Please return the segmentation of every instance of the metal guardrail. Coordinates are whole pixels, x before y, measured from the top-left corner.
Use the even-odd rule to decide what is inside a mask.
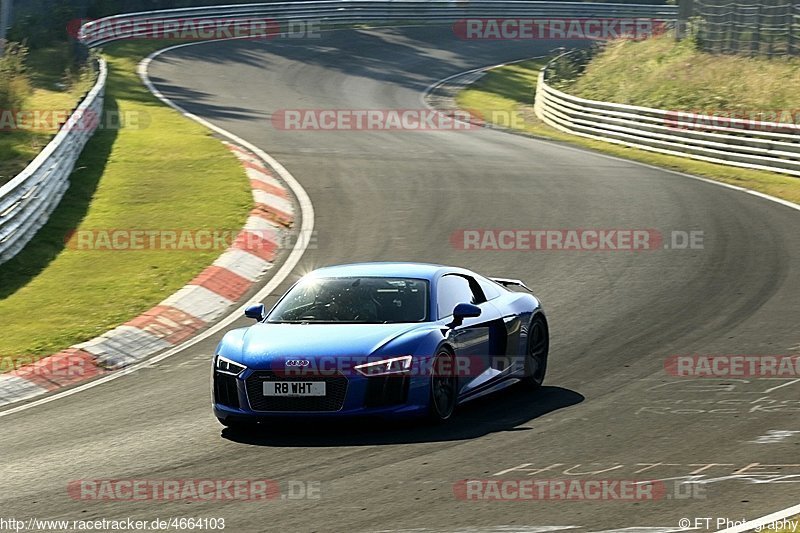
[[[770,171],[800,176],[800,125],[719,117],[675,110],[671,111],[584,99],[555,89],[547,84],[548,70],[554,62],[562,59],[565,54],[556,58],[543,68],[539,75],[534,109],[537,116],[547,124],[563,132],[660,153],[753,169]]]
[[[322,27],[340,25],[397,23],[446,24],[469,18],[557,17],[588,18],[646,18],[670,21],[676,18],[677,8],[673,6],[604,3],[485,0],[324,0],[314,1],[259,4],[243,4],[132,13],[114,16],[87,23],[81,28],[80,40],[92,49],[114,41],[149,36],[142,28],[154,29],[157,22],[162,29],[169,22],[239,19],[245,26],[254,16],[276,22],[319,22]],[[69,122],[33,162],[19,175],[0,189],[0,264],[16,255],[47,220],[68,187],[68,178],[79,155],[94,129],[69,127]],[[107,68],[101,59],[100,75],[95,86],[70,120],[73,124],[82,115],[94,113],[99,118],[102,108]],[[122,31],[130,23],[129,33]]]
[[[92,89],[48,145],[20,174],[0,188],[0,263],[7,261],[21,250],[47,220],[60,201],[69,186],[68,179],[83,148],[98,126],[102,112],[107,74],[107,68],[104,60],[99,58],[99,75]]]
[[[469,18],[557,17],[592,18],[647,18],[670,21],[677,17],[677,6],[610,3],[482,0],[324,0],[318,1],[236,5],[178,9],[166,11],[148,11],[115,16],[88,23],[82,29],[81,40],[89,46],[94,47],[116,40],[146,35],[148,22],[162,25],[189,20],[196,22],[206,19],[241,19],[245,26],[249,18],[260,17],[279,23],[289,21],[315,21],[327,26],[356,24],[397,22],[427,24],[446,24]],[[129,34],[119,30],[130,22]],[[134,24],[139,24],[138,34]]]

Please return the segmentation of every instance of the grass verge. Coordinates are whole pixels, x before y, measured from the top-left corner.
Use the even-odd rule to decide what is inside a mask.
[[[569,88],[569,93],[583,98],[665,109],[684,110],[702,110],[712,112],[736,112],[748,117],[759,113],[783,110],[796,112],[800,107],[800,58],[781,58],[771,59],[706,53],[698,50],[691,40],[676,42],[670,34],[642,41],[622,40],[612,42],[588,64],[586,70]]]
[[[537,59],[497,68],[488,73],[476,83],[462,91],[456,97],[457,105],[487,119],[522,133],[542,138],[560,141],[616,156],[708,178],[758,191],[800,204],[800,179],[776,173],[743,169],[673,156],[658,154],[642,150],[584,138],[564,133],[549,126],[538,119],[532,111],[538,73],[547,60]],[[703,88],[704,93],[709,93],[710,85]]]
[[[0,321],[4,329],[0,341],[0,359],[7,363],[15,358],[46,355],[94,337],[142,313],[181,287],[221,254],[222,250],[140,251],[79,250],[64,245],[71,230],[86,231],[116,229],[216,230],[241,228],[252,205],[249,183],[239,161],[207,130],[162,104],[143,87],[135,71],[140,58],[165,45],[151,42],[117,44],[104,51],[109,67],[105,112],[136,119],[118,128],[99,130],[89,142],[72,175],[70,189],[46,225],[17,257],[0,266]]]
[[[774,523],[768,524],[761,529],[761,532],[766,533],[800,533],[800,515],[776,521]]]

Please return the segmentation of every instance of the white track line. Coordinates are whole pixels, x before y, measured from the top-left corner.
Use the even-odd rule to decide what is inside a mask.
[[[206,43],[188,43],[170,47],[157,51],[141,62],[139,66],[139,74],[150,91],[163,102],[189,118],[249,149],[268,162],[290,187],[300,203],[302,220],[301,231],[313,231],[313,207],[307,194],[300,184],[283,166],[259,148],[231,133],[208,122],[188,112],[167,98],[157,90],[149,79],[148,68],[151,61],[163,53],[179,48]],[[213,335],[240,317],[247,305],[243,305],[213,327],[194,338],[160,355],[119,372],[70,390],[1,412],[0,417],[31,408],[67,396],[71,395],[118,378],[176,354]],[[648,164],[556,143],[565,148],[585,153],[589,152],[613,160],[627,162],[713,184],[754,195],[800,211],[800,205],[752,190]],[[307,246],[300,243],[306,239],[299,239],[286,261],[264,288],[255,295],[254,299],[263,299],[289,275],[304,253]],[[715,533],[742,533],[781,519],[800,514],[800,505],[796,505],[734,527],[718,531]],[[423,98],[437,85],[452,78],[479,70],[488,70],[510,63],[506,63],[470,70],[449,77],[430,85],[423,94]],[[533,139],[548,143],[552,141]]]
[[[310,235],[314,227],[314,209],[309,197],[304,189],[285,167],[261,149],[233,134],[187,111],[167,98],[155,88],[149,77],[148,69],[152,61],[162,54],[179,48],[208,43],[198,42],[168,47],[153,53],[139,64],[138,72],[145,85],[157,98],[186,117],[246,148],[256,154],[270,165],[288,185],[297,199],[300,207],[301,217],[300,234]],[[104,377],[77,387],[12,408],[0,412],[0,418],[58,400],[109,382],[166,359],[183,351],[219,332],[241,317],[248,304],[244,304],[208,329],[197,336],[152,358]],[[308,247],[308,239],[298,239],[294,247],[280,268],[264,287],[252,297],[253,302],[263,300],[287,278],[296,266]]]
[[[729,528],[717,531],[714,533],[741,533],[753,530],[757,528],[768,524],[772,522],[781,520],[795,515],[800,514],[800,504],[799,504],[747,522],[743,524]]]
[[[529,135],[523,135],[506,128],[486,128],[493,130],[528,138],[534,141],[556,144],[563,148],[583,153],[590,153],[604,158],[633,164],[649,168],[724,187],[733,190],[749,194],[777,203],[795,210],[800,211],[800,206],[790,201],[775,197],[764,193],[714,180],[633,160],[606,154],[594,150],[569,145],[563,142],[541,138]],[[472,69],[455,74],[442,79],[428,86],[421,96],[421,101],[427,108],[435,110],[426,100],[430,92],[440,85],[454,78],[480,71],[488,71],[508,65],[522,62],[527,60],[538,59],[543,56],[536,56],[531,58],[519,59]]]
[[[741,187],[645,163],[606,154],[583,148],[571,146],[555,141],[527,136],[530,140],[556,144],[567,149],[584,153],[588,152],[609,159],[631,163],[653,169],[720,186],[737,191],[753,195],[782,205],[800,211],[800,205],[764,193]],[[796,505],[727,529],[720,530],[714,533],[741,533],[753,530],[767,524],[800,514],[800,505]],[[509,62],[472,69],[446,77],[428,86],[421,96],[422,102],[430,109],[435,109],[427,103],[427,96],[438,86],[454,78],[480,71],[487,71],[510,64],[518,63],[525,60],[515,60]],[[516,134],[512,130],[501,129],[502,132]],[[542,56],[538,56],[526,59],[537,59]]]

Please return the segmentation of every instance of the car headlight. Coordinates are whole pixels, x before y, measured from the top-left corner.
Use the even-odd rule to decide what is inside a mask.
[[[219,355],[217,355],[215,362],[215,370],[223,374],[237,376],[243,372],[246,368],[245,366]]]
[[[352,368],[365,376],[376,376],[394,374],[405,372],[411,368],[412,356],[408,355],[357,365]]]

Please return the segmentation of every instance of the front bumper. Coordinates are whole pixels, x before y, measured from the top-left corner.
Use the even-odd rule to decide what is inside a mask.
[[[238,376],[228,375],[214,371],[213,384],[213,408],[215,416],[221,419],[236,418],[334,417],[351,416],[413,416],[427,413],[430,395],[430,378],[412,373],[386,376],[363,376],[358,373],[296,376],[278,375],[271,371],[248,369]],[[268,397],[263,394],[263,383],[273,381],[326,381],[326,393],[325,397]]]

